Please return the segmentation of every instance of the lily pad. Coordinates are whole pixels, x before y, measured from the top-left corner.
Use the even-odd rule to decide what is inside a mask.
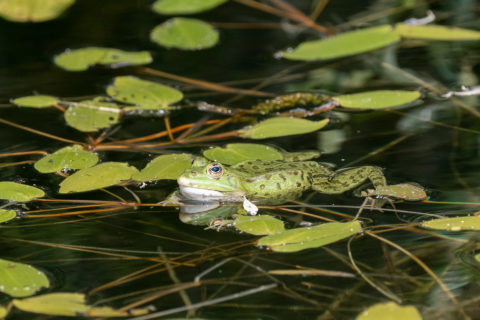
[[[271,250],[279,252],[294,252],[306,249],[319,247],[344,239],[361,231],[362,227],[358,221],[345,222],[347,223],[335,222],[326,223],[312,227],[290,229],[279,233],[260,238],[257,243],[258,246],[268,246]]]
[[[64,11],[74,4],[75,0],[0,0],[0,16],[7,20],[18,22],[41,22],[54,19],[61,15]]]
[[[364,194],[363,192],[361,196],[378,196],[394,198],[406,200],[411,201],[418,201],[426,199],[427,195],[424,189],[418,186],[404,183],[405,184],[400,184],[384,186],[379,186],[375,189],[369,190]]]
[[[144,109],[168,109],[170,104],[172,104],[182,100],[183,96],[182,92],[167,86],[155,82],[144,80],[131,76],[119,76],[114,79],[114,83],[107,88],[107,94],[117,101],[136,105],[138,107]]]
[[[228,1],[229,0],[158,0],[152,5],[152,9],[156,12],[160,14],[167,15],[172,15],[193,14],[209,10],[214,8]]]
[[[438,230],[454,231],[471,230],[480,230],[480,216],[467,216],[463,217],[445,218],[440,219],[436,219],[422,222],[420,225],[426,228]]]
[[[32,295],[43,288],[48,288],[50,284],[48,279],[44,273],[30,265],[10,261],[2,259],[0,259],[0,291],[13,297],[27,297]]]
[[[112,48],[92,47],[83,48],[72,50],[68,49],[54,58],[54,63],[58,66],[68,71],[83,71],[88,69],[89,67],[97,64],[102,65],[107,65],[113,67],[117,67],[148,64],[152,62],[151,54],[147,51],[130,52]]]
[[[21,107],[40,108],[50,107],[55,105],[58,103],[58,99],[56,97],[45,95],[36,95],[32,96],[27,96],[18,98],[13,100],[12,103],[16,105]]]
[[[395,33],[390,25],[382,25],[374,27],[348,32],[329,38],[322,40],[318,40],[303,42],[296,49],[280,52],[278,55],[287,59],[308,61],[315,60],[323,60],[337,58],[366,52],[381,48],[399,41],[400,37],[396,31]]]
[[[82,169],[90,167],[96,164],[99,160],[97,155],[93,153],[86,151],[79,145],[75,145],[73,146],[69,146],[61,149],[52,154],[45,157],[41,159],[34,164],[36,170],[42,173],[50,173],[59,171],[65,169]]]
[[[285,230],[283,222],[271,216],[267,215],[251,216],[239,215],[233,222],[233,226],[237,229],[244,232],[255,235],[270,235],[275,234],[281,232]]]
[[[197,19],[175,17],[157,26],[151,31],[150,39],[154,42],[162,46],[169,48],[171,47],[184,50],[196,50],[209,48],[213,46],[218,42],[219,36],[218,32],[209,24]]]
[[[5,318],[8,314],[8,310],[7,310],[6,306],[1,306],[0,304],[0,319],[1,319]]]
[[[269,146],[259,144],[239,143],[233,143],[225,145],[225,148],[215,147],[207,150],[203,152],[203,155],[210,160],[217,161],[223,164],[232,165],[239,162],[252,159],[271,160],[280,160],[284,158],[281,152],[274,148]]]
[[[44,191],[35,187],[23,184],[7,181],[2,181],[0,184],[0,199],[12,201],[23,202],[27,202],[35,198],[40,198],[45,195]]]
[[[103,188],[118,184],[126,180],[130,180],[133,175],[138,173],[138,171],[135,167],[130,166],[126,163],[116,162],[105,162],[92,167],[80,170],[68,177],[60,183],[60,188],[59,192],[62,193],[81,192],[94,190]]]
[[[189,154],[169,154],[159,156],[150,161],[145,168],[138,173],[133,175],[131,179],[138,181],[148,181],[166,179],[177,179],[186,169],[191,167],[192,161],[195,158]]]
[[[403,37],[416,39],[435,40],[455,41],[474,40],[480,40],[480,33],[479,31],[447,26],[435,25],[410,25],[402,23],[399,23],[395,25],[394,31]]]
[[[328,124],[329,119],[326,119],[318,121],[312,121],[296,118],[280,117],[276,117],[261,122],[253,126],[243,130],[240,130],[240,136],[245,138],[256,139],[261,139],[293,135],[309,133],[319,130]]]
[[[73,103],[64,114],[65,120],[71,127],[84,132],[93,132],[103,128],[108,128],[118,122],[121,111],[116,104],[108,102],[104,102],[97,100],[85,100],[78,103]]]
[[[11,220],[15,218],[16,218],[17,215],[15,211],[13,210],[0,209],[0,223],[3,223]],[[0,318],[1,320],[1,316]]]
[[[420,97],[420,91],[389,90],[381,90],[377,91],[372,91],[353,94],[341,95],[331,98],[344,107],[360,109],[380,109],[393,107],[403,105],[415,101]]]
[[[395,320],[399,319],[412,320],[422,320],[422,317],[417,309],[413,306],[400,306],[393,302],[389,302],[385,303],[379,303],[371,306],[357,316],[356,320]]]
[[[24,311],[28,312],[52,315],[65,316],[77,316],[81,315],[85,317],[121,317],[142,315],[148,313],[147,309],[141,309],[125,311],[116,310],[110,307],[95,307],[87,305],[85,299],[85,295],[78,293],[52,293],[24,299],[14,299],[12,302],[15,307]]]

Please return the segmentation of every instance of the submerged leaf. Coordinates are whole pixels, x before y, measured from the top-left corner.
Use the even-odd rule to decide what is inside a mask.
[[[147,51],[130,52],[112,48],[92,47],[83,48],[72,50],[69,49],[53,58],[56,65],[68,71],[83,71],[96,64],[107,65],[114,67],[134,65],[142,65],[152,62],[152,58],[149,52]]]
[[[147,181],[165,179],[177,179],[186,169],[191,167],[191,163],[194,158],[191,154],[169,154],[167,155],[162,155],[155,158],[147,164],[145,168],[138,173],[132,176],[132,179],[138,181]]]
[[[14,262],[2,259],[0,259],[0,291],[13,297],[27,297],[32,295],[43,288],[48,288],[50,284],[48,279],[44,273],[30,265]]]
[[[61,15],[64,11],[74,4],[75,0],[0,0],[0,16],[7,20],[18,22],[41,22],[54,19]]]
[[[13,182],[7,181],[2,181],[0,184],[0,199],[9,200],[9,201],[26,202],[31,200],[35,198],[40,198],[45,195],[44,191],[35,187]]]
[[[229,0],[158,0],[153,4],[152,9],[157,13],[166,15],[187,14],[193,14],[209,10],[214,8],[228,1]]]
[[[400,39],[399,35],[394,31],[390,25],[383,25],[374,27],[348,32],[329,38],[322,40],[309,41],[301,43],[298,47],[290,51],[281,52],[279,55],[287,59],[296,60],[304,60],[306,61],[332,59],[357,54],[381,48],[396,42]]]
[[[438,230],[454,231],[469,230],[480,230],[480,216],[467,216],[463,217],[445,218],[440,219],[436,219],[422,222],[420,225],[423,227]]]
[[[13,219],[17,216],[16,212],[13,210],[0,209],[0,223],[6,222],[9,221]]]
[[[168,109],[170,104],[180,101],[183,97],[182,92],[167,86],[155,82],[144,80],[131,76],[119,76],[114,79],[114,83],[107,88],[107,94],[118,101],[135,105],[143,109]]]
[[[385,303],[379,303],[371,306],[357,316],[356,320],[395,320],[399,319],[412,320],[422,320],[422,317],[418,311],[414,306],[400,306],[393,302],[389,302]]]
[[[311,121],[297,118],[279,117],[268,119],[246,129],[240,131],[240,136],[245,138],[256,139],[261,139],[293,135],[308,133],[316,131],[322,128],[328,124],[329,119],[326,119],[318,121]]]
[[[103,102],[96,100],[85,100],[78,103],[72,104],[64,114],[65,120],[71,127],[84,132],[93,132],[103,128],[108,128],[119,121],[120,111],[121,111],[115,103]]]
[[[18,98],[13,100],[12,103],[16,105],[21,107],[40,108],[50,107],[55,105],[58,103],[58,99],[56,97],[45,95],[36,95],[32,96],[27,96]]]
[[[326,245],[348,237],[357,233],[363,229],[358,221],[345,222],[347,223],[335,222],[326,223],[311,227],[291,229],[278,233],[264,237],[259,239],[257,245],[262,246],[267,246],[274,251],[281,252],[294,252],[310,248],[314,248]]]
[[[212,148],[202,152],[205,157],[213,161],[217,161],[223,164],[232,165],[245,160],[257,159],[266,160],[279,160],[283,159],[282,153],[270,146],[258,144],[240,143],[234,143],[225,145],[225,148],[217,147]]]
[[[239,215],[233,222],[233,226],[237,229],[244,232],[255,235],[271,235],[285,230],[283,222],[271,216],[267,215],[251,216]]]
[[[106,162],[92,167],[80,170],[68,177],[60,183],[60,193],[81,192],[94,190],[103,188],[118,184],[126,180],[130,180],[133,175],[138,173],[138,171],[135,167],[127,165],[129,163],[113,162]]]
[[[99,160],[97,155],[93,153],[86,151],[79,145],[76,145],[63,148],[50,155],[44,157],[35,163],[34,166],[36,170],[42,173],[50,173],[59,171],[63,169],[81,169],[90,167],[96,164]]]
[[[338,102],[342,107],[365,109],[377,109],[388,108],[403,105],[414,101],[420,97],[420,91],[388,90],[380,90],[378,91],[372,91],[353,94],[341,95],[331,98]]]
[[[480,31],[472,30],[461,28],[437,25],[412,25],[401,23],[395,25],[394,31],[398,33],[401,37],[409,38],[431,40],[441,40],[452,41],[459,40],[457,41],[466,40],[480,40]]]
[[[218,41],[219,36],[217,31],[210,25],[198,19],[182,18],[176,17],[178,18],[173,18],[157,26],[151,31],[150,38],[153,42],[168,48],[172,47],[174,48],[186,50],[196,50],[209,48],[215,45]]]

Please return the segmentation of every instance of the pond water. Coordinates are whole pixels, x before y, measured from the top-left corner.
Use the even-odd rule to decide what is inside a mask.
[[[164,317],[218,319],[351,319],[376,303],[391,301],[416,307],[424,319],[477,319],[480,263],[474,258],[479,236],[478,231],[463,232],[433,231],[419,227],[417,223],[441,216],[467,216],[479,211],[479,98],[475,96],[443,98],[439,94],[477,84],[480,70],[479,41],[430,41],[410,39],[370,52],[332,60],[305,62],[274,58],[274,53],[320,37],[321,33],[285,17],[280,17],[245,5],[255,3],[275,8],[284,1],[232,1],[193,17],[212,23],[221,32],[218,45],[204,50],[165,49],[149,40],[150,29],[170,18],[151,12],[151,1],[83,0],[76,3],[57,19],[40,23],[15,23],[0,19],[0,119],[8,121],[0,123],[0,155],[38,150],[50,153],[71,144],[42,134],[37,131],[90,145],[103,131],[87,134],[67,126],[61,111],[54,108],[36,109],[13,106],[11,99],[38,93],[52,95],[66,101],[79,101],[102,95],[116,76],[132,75],[174,87],[186,96],[169,115],[171,128],[200,121],[229,119],[229,116],[199,110],[194,106],[201,101],[237,109],[247,109],[266,98],[293,92],[314,92],[331,95],[380,90],[420,90],[423,96],[406,107],[374,111],[337,108],[308,118],[317,121],[329,117],[329,126],[311,133],[258,140],[248,140],[232,136],[170,144],[167,136],[147,142],[160,144],[154,147],[135,142],[122,144],[126,148],[94,150],[102,161],[126,162],[140,169],[159,154],[184,153],[199,155],[210,147],[239,142],[259,143],[290,152],[321,150],[320,161],[334,164],[338,168],[367,165],[381,166],[389,184],[411,183],[425,188],[430,201],[407,201],[394,204],[397,212],[387,203],[383,211],[364,209],[361,216],[364,233],[321,247],[290,253],[275,252],[255,245],[259,237],[229,227],[204,229],[215,219],[180,213],[178,206],[157,206],[178,187],[174,179],[127,186],[146,205],[134,207],[135,197],[121,186],[87,192],[60,194],[57,186],[65,178],[54,173],[40,174],[31,164],[41,158],[41,154],[25,154],[0,158],[0,179],[41,187],[50,201],[33,201],[12,206],[19,218],[0,224],[1,259],[29,264],[46,273],[52,285],[38,294],[61,292],[85,293],[89,303],[120,308],[155,306],[156,312],[167,311]],[[428,9],[435,11],[437,24],[480,30],[479,5],[474,1],[341,1],[329,2],[315,22],[338,33],[362,27],[396,23],[412,17],[423,18]],[[260,207],[260,213],[282,219],[287,229],[319,224],[328,219],[344,222],[353,219],[363,202],[353,189],[337,196],[306,191],[298,202]],[[68,72],[54,65],[53,58],[66,50],[91,46],[108,47],[131,51],[150,50],[154,61],[146,66],[115,68],[99,66],[80,72]],[[122,117],[119,123],[106,130],[106,143],[141,137],[166,130],[164,118],[150,113]],[[152,73],[152,69],[183,77],[263,92],[266,97],[227,93]],[[252,119],[237,118],[204,135],[222,134],[252,124]],[[321,1],[288,1],[309,15]],[[32,315],[14,308],[7,319],[28,319]],[[1,293],[0,305],[10,304],[11,296]],[[194,311],[170,310],[200,303]],[[35,315],[36,319],[62,318],[49,315]],[[304,275],[284,273],[304,269]],[[120,196],[132,206],[121,206]],[[193,281],[206,270],[199,283]]]

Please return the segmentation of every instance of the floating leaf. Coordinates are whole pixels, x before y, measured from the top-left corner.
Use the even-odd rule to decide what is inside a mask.
[[[80,170],[68,177],[60,183],[60,193],[81,192],[94,190],[111,186],[126,180],[130,180],[133,175],[138,173],[138,171],[135,167],[130,166],[126,163],[114,162],[105,162],[92,167]]]
[[[191,167],[192,161],[195,158],[189,154],[169,154],[159,156],[150,161],[145,168],[138,173],[132,176],[132,179],[138,181],[147,181],[165,179],[177,179],[186,169]]]
[[[96,99],[97,100],[86,100],[72,104],[64,114],[66,122],[75,129],[85,132],[93,132],[103,128],[108,128],[119,121],[120,111],[121,111],[116,104],[108,102],[102,102]]]
[[[365,109],[377,109],[388,108],[406,104],[414,101],[420,97],[420,91],[388,90],[380,90],[378,91],[372,91],[353,94],[341,95],[331,98],[338,102],[342,107]]]
[[[410,25],[402,23],[399,23],[395,25],[394,31],[398,33],[401,37],[409,38],[431,40],[444,40],[448,41],[463,40],[480,40],[480,33],[479,31],[447,26],[435,25]]]
[[[180,101],[183,97],[182,92],[164,85],[155,82],[143,80],[132,76],[119,76],[114,79],[114,83],[107,88],[107,94],[116,100],[122,102],[136,105],[141,108],[146,109],[168,109],[170,104]]]
[[[467,216],[463,217],[445,218],[440,219],[436,219],[422,222],[421,225],[423,227],[438,230],[454,231],[469,230],[480,230],[480,216]]]
[[[379,303],[372,306],[367,309],[361,313],[357,316],[356,320],[396,320],[400,319],[411,320],[422,320],[421,316],[417,309],[413,306],[400,306],[393,302],[389,302],[385,303]]]
[[[15,99],[11,102],[14,104],[21,107],[40,108],[50,107],[55,105],[58,103],[58,99],[56,97],[45,95],[35,95],[33,96],[27,96]]]
[[[303,107],[309,105],[319,105],[327,101],[330,98],[322,94],[315,93],[301,92],[297,92],[278,96],[261,102],[251,107],[251,109],[256,111],[262,114],[266,114],[278,110],[283,110],[281,109],[296,107],[294,106]]]
[[[232,165],[239,162],[252,159],[271,160],[279,160],[283,159],[282,153],[272,147],[260,144],[238,143],[234,143],[225,145],[225,148],[215,147],[207,150],[202,153],[207,158],[211,160],[217,161],[223,164]]]
[[[271,235],[285,230],[283,222],[271,216],[267,215],[251,216],[240,215],[236,217],[232,225],[239,230],[250,234],[257,235]]]
[[[291,229],[286,231],[267,236],[259,239],[257,245],[262,246],[267,246],[274,251],[281,252],[294,252],[310,248],[314,248],[326,245],[348,237],[357,233],[362,230],[360,223],[357,220],[345,223],[335,222],[326,223],[311,227]]]
[[[405,184],[400,184],[384,186],[379,186],[375,189],[369,190],[368,189],[366,193],[362,193],[362,196],[366,196],[375,197],[375,196],[388,197],[407,200],[410,201],[419,201],[424,199],[427,197],[426,193],[424,189],[418,186],[413,185],[404,183]]]
[[[217,31],[210,25],[198,19],[182,18],[176,17],[178,18],[173,18],[157,26],[151,31],[150,38],[153,42],[168,48],[171,47],[186,50],[195,50],[209,48],[215,45],[218,41],[219,36]]]
[[[0,209],[0,223],[6,222],[13,219],[17,216],[16,212],[13,210]],[[1,320],[1,316],[0,318]]]
[[[44,196],[44,191],[35,187],[13,182],[7,181],[2,181],[0,184],[0,199],[9,200],[9,201],[26,202],[31,200],[35,198],[40,198]]]
[[[209,10],[214,8],[228,1],[229,0],[158,0],[153,4],[152,9],[157,13],[165,15],[172,15],[193,14]]]
[[[41,22],[54,19],[61,15],[67,8],[74,4],[75,0],[0,0],[0,16],[7,20],[18,22]]]
[[[14,262],[2,259],[0,259],[0,291],[13,297],[27,297],[32,295],[43,288],[48,288],[50,284],[48,279],[44,273],[35,268],[30,265]]]
[[[73,146],[69,146],[61,149],[52,154],[42,158],[34,164],[36,170],[42,173],[50,173],[59,171],[63,169],[82,169],[90,167],[94,165],[98,162],[98,156],[93,153],[85,151],[80,145],[75,145]]]
[[[5,306],[1,306],[0,304],[0,319],[1,319],[5,318],[8,314],[8,311],[6,307]]]
[[[136,316],[148,313],[148,309],[141,309],[125,311],[116,310],[110,307],[95,307],[87,305],[85,299],[85,295],[78,293],[51,293],[34,297],[18,300],[20,299],[15,299],[12,301],[14,306],[24,311],[43,314],[63,316],[70,316],[107,317],[117,317]]]
[[[68,71],[83,71],[88,69],[89,67],[97,64],[102,65],[107,65],[112,67],[116,67],[134,65],[142,65],[152,62],[152,57],[148,51],[129,52],[118,49],[97,47],[89,47],[72,50],[68,49],[54,58],[54,63],[58,66]]]
[[[396,42],[400,39],[399,35],[393,31],[392,27],[388,25],[378,26],[345,33],[323,40],[309,41],[301,43],[298,47],[290,51],[279,52],[279,55],[285,58],[293,60],[304,60],[306,61],[332,59],[357,54],[381,48]]]
[[[274,118],[268,119],[246,129],[240,131],[240,136],[246,138],[257,139],[261,139],[309,133],[320,129],[327,125],[330,119],[326,119],[318,121],[312,121],[296,118],[278,117]]]

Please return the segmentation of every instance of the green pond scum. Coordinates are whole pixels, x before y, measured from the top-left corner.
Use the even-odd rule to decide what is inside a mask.
[[[478,319],[480,252],[479,144],[480,92],[480,3],[464,0],[388,0],[384,1],[272,0],[0,0],[0,285],[0,319],[223,319],[362,319]]]

